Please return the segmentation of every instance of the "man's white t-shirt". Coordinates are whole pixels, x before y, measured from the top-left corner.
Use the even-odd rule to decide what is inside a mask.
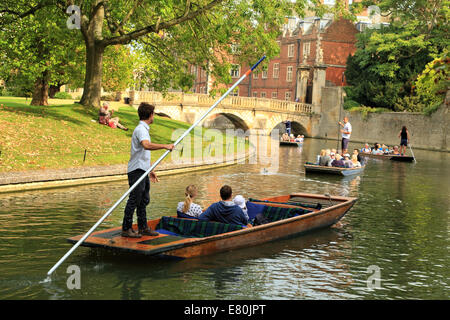
[[[350,132],[350,134],[342,133],[342,138],[350,139],[351,134],[352,130],[352,126],[351,126],[350,122],[347,122],[344,126],[343,131],[346,132]]]

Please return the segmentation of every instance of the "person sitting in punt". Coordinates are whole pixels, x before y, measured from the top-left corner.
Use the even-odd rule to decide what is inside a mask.
[[[392,154],[395,155],[400,155],[399,148],[398,146],[394,146],[393,149],[393,150]]]
[[[340,154],[336,154],[335,156],[335,160],[332,162],[332,166],[335,167],[339,167],[344,168],[345,166],[344,161],[343,161],[341,156]]]
[[[302,143],[303,141],[303,139],[301,135],[298,135],[296,139],[295,138],[295,142],[297,142]]]
[[[324,155],[320,157],[319,161],[319,165],[322,166],[328,166],[328,164],[331,160],[330,153],[331,155],[331,151],[330,149],[326,149]]]
[[[336,158],[335,157],[335,153],[331,151],[330,154],[330,160],[327,165],[328,166],[332,166],[332,164]]]
[[[356,155],[357,159],[357,161],[359,161],[361,165],[363,164],[364,160],[364,158],[360,156],[359,151],[356,149],[354,149],[352,156],[355,155]]]
[[[350,159],[350,154],[346,153],[345,155],[344,153],[344,158],[343,160],[345,168],[353,168],[353,164],[351,160]]]
[[[235,224],[240,225],[247,226],[248,220],[245,215],[242,209],[232,201],[232,188],[227,185],[223,185],[220,190],[220,196],[222,200],[211,205],[199,216],[199,220],[204,221],[212,221],[230,224]]]
[[[375,145],[373,149],[372,150],[372,154],[377,155],[381,155],[383,154],[383,150],[381,148],[380,144],[376,143],[375,144]]]
[[[384,154],[389,154],[389,147],[384,144],[383,143],[381,148]]]
[[[372,149],[371,151],[371,148],[370,148],[368,143],[365,143],[364,147],[361,149],[361,153],[371,153]]]
[[[361,165],[360,161],[358,161],[357,155],[353,154],[351,158],[351,161],[353,165],[353,167],[361,167]]]
[[[179,202],[177,208],[177,216],[183,218],[193,218],[191,217],[198,218],[202,213],[202,209],[200,205],[194,203],[194,200],[198,194],[197,189],[195,185],[190,185],[186,187],[185,192],[185,198],[184,202]]]
[[[326,150],[324,149],[322,149],[319,154],[318,156],[317,154],[316,161],[316,165],[320,165],[320,159],[325,156],[325,155]]]
[[[245,217],[246,215],[247,220],[249,220],[248,211],[246,204],[245,198],[241,195],[237,195],[233,200],[233,202],[241,208],[244,213]]]

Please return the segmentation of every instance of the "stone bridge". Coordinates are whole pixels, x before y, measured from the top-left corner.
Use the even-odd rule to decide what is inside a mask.
[[[318,107],[312,104],[298,103],[288,101],[259,98],[232,96],[228,96],[204,119],[202,125],[220,116],[224,116],[232,123],[235,128],[244,130],[253,129],[263,130],[266,135],[270,134],[275,127],[284,132],[285,128],[283,121],[290,120],[293,134],[303,134],[310,137],[316,135],[320,117],[320,112]],[[198,94],[170,93],[164,96],[160,92],[146,91],[130,91],[130,103],[136,107],[143,101],[150,103],[156,106],[156,114],[169,117],[176,120],[187,122],[192,124],[208,110],[219,97],[213,98],[205,94]]]

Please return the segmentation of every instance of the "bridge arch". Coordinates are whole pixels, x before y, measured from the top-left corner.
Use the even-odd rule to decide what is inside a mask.
[[[289,120],[291,121],[291,133],[295,135],[293,136],[302,135],[307,136],[309,135],[307,130],[303,124],[298,121],[293,120]],[[277,129],[279,130],[279,134],[280,136],[284,133],[286,132],[286,128],[285,121],[281,121],[283,122],[279,122],[269,130],[269,134],[272,134],[273,130]]]
[[[233,113],[221,111],[219,111],[209,115],[204,121],[203,124],[206,124],[208,128],[215,128],[216,125],[222,125],[223,127],[217,129],[226,129],[232,127],[226,127],[226,122],[231,123],[235,129],[241,129],[246,132],[250,128],[246,121],[239,116]]]

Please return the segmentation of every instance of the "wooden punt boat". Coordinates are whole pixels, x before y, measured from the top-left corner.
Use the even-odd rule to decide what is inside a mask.
[[[414,161],[414,157],[412,156],[406,156],[387,154],[375,154],[363,153],[358,154],[362,157],[364,157],[376,159],[388,160],[404,162],[410,162]]]
[[[300,146],[304,143],[302,142],[296,142],[284,141],[280,141],[280,146]]]
[[[331,226],[340,220],[356,202],[357,198],[301,193],[273,197],[260,200],[252,200],[251,204],[256,207],[264,208],[264,212],[279,211],[292,212],[297,214],[264,224],[246,228],[240,227],[236,230],[203,237],[175,234],[159,229],[164,221],[175,221],[179,224],[190,224],[188,229],[193,230],[192,226],[204,224],[216,224],[228,226],[233,226],[214,222],[204,222],[196,220],[171,217],[163,217],[148,221],[148,226],[160,232],[158,236],[144,236],[140,238],[131,238],[121,237],[121,226],[92,233],[82,244],[84,246],[106,248],[116,251],[129,252],[147,255],[166,256],[180,258],[187,258],[211,254],[255,245],[312,231],[317,229]],[[71,244],[77,242],[83,235],[79,235],[68,239]],[[251,216],[250,207],[248,216]],[[138,228],[134,225],[134,229]]]
[[[346,176],[360,173],[364,170],[365,166],[363,166],[356,168],[346,168],[334,167],[322,166],[311,164],[305,164],[304,166],[306,174],[307,173],[315,173],[326,174],[339,175]]]

